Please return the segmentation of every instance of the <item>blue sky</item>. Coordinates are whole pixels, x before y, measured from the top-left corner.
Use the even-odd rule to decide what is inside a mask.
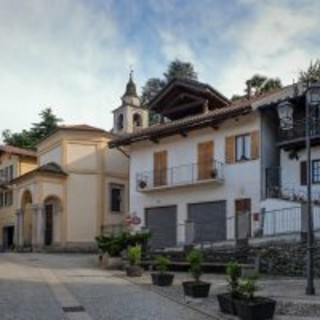
[[[316,0],[200,0],[68,0],[60,1],[38,0],[0,0],[0,111],[0,130],[9,128],[15,131],[27,128],[38,119],[38,114],[43,108],[51,106],[56,114],[68,123],[86,123],[108,129],[112,127],[112,110],[118,106],[127,81],[130,65],[135,69],[134,75],[139,91],[146,80],[151,77],[161,77],[170,61],[177,58],[193,63],[201,81],[209,83],[229,97],[234,93],[242,93],[244,81],[256,73],[281,78],[285,85],[297,78],[299,70],[307,67],[312,59],[320,58],[320,35],[319,22],[320,2]]]

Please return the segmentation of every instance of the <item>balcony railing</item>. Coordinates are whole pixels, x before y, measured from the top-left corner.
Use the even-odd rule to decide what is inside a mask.
[[[306,132],[306,128],[305,120],[301,120],[299,121],[295,121],[293,124],[291,128],[285,129],[280,129],[279,134],[279,142],[281,143],[298,140],[302,140],[305,138]],[[320,121],[318,120],[311,120],[310,123],[310,137],[312,138],[316,137],[320,137]]]
[[[136,178],[136,187],[138,191],[147,191],[155,189],[159,189],[182,186],[190,185],[199,183],[212,182],[214,181],[221,182],[224,180],[223,171],[224,166],[222,162],[214,160],[209,163],[195,163],[171,167],[160,170],[146,171],[137,173]]]

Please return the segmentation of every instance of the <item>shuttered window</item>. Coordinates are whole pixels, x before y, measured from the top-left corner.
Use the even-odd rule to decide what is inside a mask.
[[[214,170],[214,163],[213,159],[214,145],[213,141],[206,141],[208,142],[203,142],[198,144],[198,180],[202,180],[209,179],[213,178]]]
[[[251,160],[254,160],[259,158],[259,145],[260,147],[259,140],[259,131],[254,131],[250,133],[251,139]]]
[[[255,160],[259,158],[260,150],[259,135],[259,131],[252,131],[251,133],[241,134],[243,135],[232,136],[226,137],[226,143],[225,141],[226,151],[226,163],[230,164],[236,162],[252,160]]]
[[[300,184],[303,185],[307,185],[307,163],[306,161],[302,161],[301,163],[300,161]]]
[[[155,152],[154,155],[154,186],[162,186],[167,184],[167,151],[161,151],[159,152]]]
[[[230,164],[235,162],[235,136],[228,136],[230,137],[226,137],[226,141],[225,145],[226,149],[226,163],[228,163]]]

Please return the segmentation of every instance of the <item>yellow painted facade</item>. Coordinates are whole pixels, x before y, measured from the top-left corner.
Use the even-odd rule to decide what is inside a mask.
[[[19,212],[18,226],[15,238],[19,247],[30,246],[34,248],[74,249],[95,248],[94,238],[109,226],[122,225],[125,216],[128,212],[128,198],[129,160],[120,150],[110,150],[106,144],[114,137],[110,133],[100,130],[86,130],[81,127],[75,126],[71,128],[62,128],[40,143],[37,149],[37,169],[35,173],[25,175],[15,181],[15,190],[17,201],[16,207]],[[111,194],[110,189],[113,185],[120,186],[123,190],[121,212],[112,212],[110,201]],[[63,173],[46,171],[46,166],[55,163]],[[25,194],[30,194],[31,197],[27,206],[24,200]],[[33,211],[30,215],[29,210]]]
[[[16,211],[18,207],[18,203],[17,194],[14,190],[3,181],[4,188],[0,190],[0,196],[4,198],[1,202],[0,211],[0,246],[8,250],[8,238],[7,229],[15,226],[16,222]],[[12,167],[12,178],[20,176],[36,168],[37,164],[36,157],[22,155],[9,153],[10,152],[1,151],[0,158],[0,171],[4,172],[7,168]],[[12,202],[4,201],[5,197],[5,193],[12,193]]]

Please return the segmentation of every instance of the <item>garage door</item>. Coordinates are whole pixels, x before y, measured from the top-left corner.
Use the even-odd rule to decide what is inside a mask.
[[[188,219],[194,222],[194,243],[211,242],[222,241],[226,239],[226,201],[220,201],[218,202],[211,202],[191,204],[188,205]]]
[[[176,206],[171,206],[169,207],[161,207],[146,209],[146,224],[152,234],[152,236],[149,242],[151,249],[157,249],[176,246],[177,231],[177,227]]]

